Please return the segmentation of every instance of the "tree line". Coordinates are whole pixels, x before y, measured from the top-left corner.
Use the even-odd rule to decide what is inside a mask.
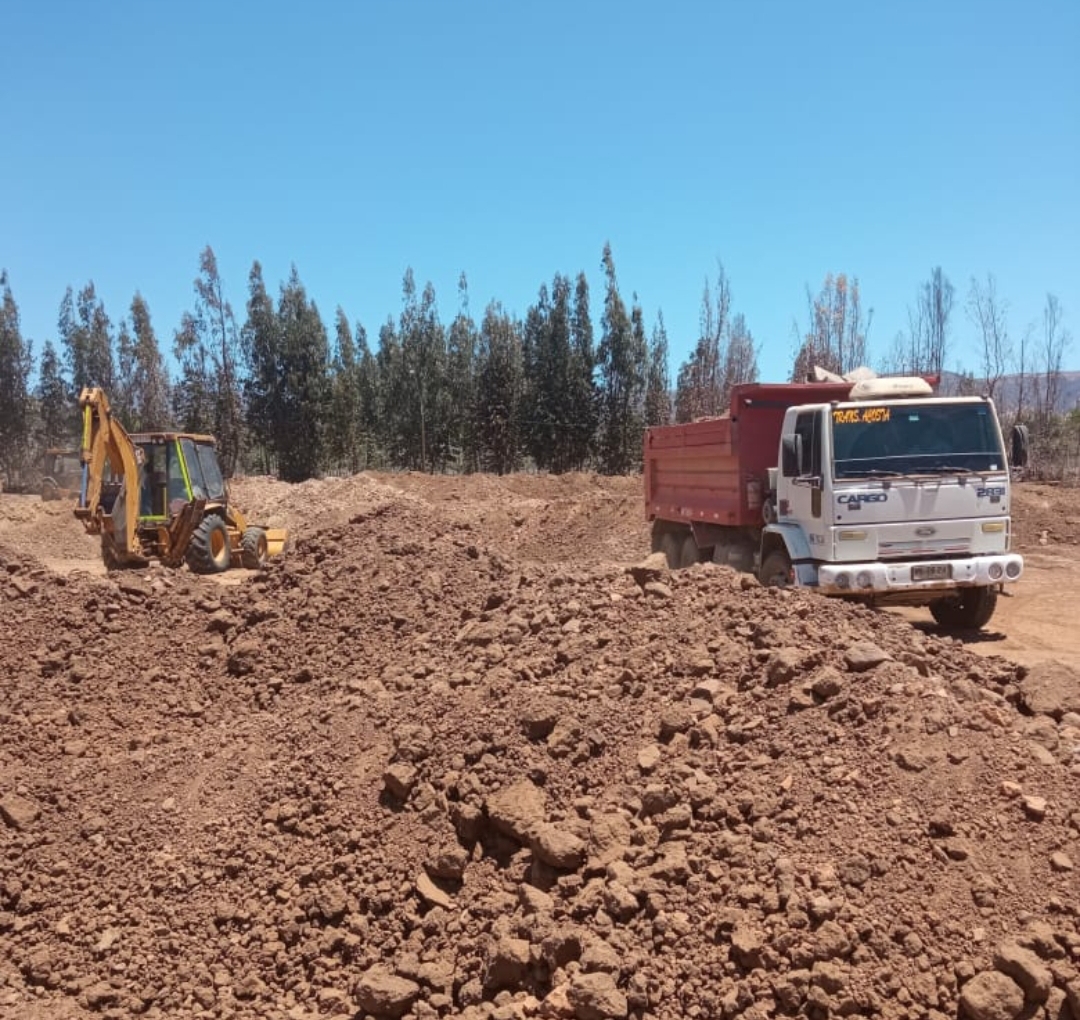
[[[742,319],[731,329],[726,310],[712,318],[672,397],[666,329],[661,313],[649,333],[636,293],[628,303],[622,296],[610,245],[602,251],[603,297],[596,331],[587,276],[556,273],[520,319],[493,300],[478,320],[471,314],[466,277],[459,278],[457,313],[448,324],[441,321],[432,284],[419,287],[410,268],[403,277],[401,313],[384,321],[372,343],[364,326],[338,308],[328,328],[294,268],[272,298],[257,260],[248,274],[246,304],[239,316],[229,302],[212,247],[202,251],[191,304],[173,333],[170,362],[162,351],[145,298],[136,292],[126,315],[114,324],[91,281],[76,293],[70,286],[60,302],[56,339],[45,340],[38,360],[21,334],[18,311],[6,274],[1,279],[3,309],[0,330],[0,467],[10,478],[23,472],[41,449],[74,445],[78,431],[76,399],[83,386],[102,386],[116,415],[130,432],[174,429],[215,435],[225,471],[273,472],[286,481],[299,481],[324,472],[355,472],[366,468],[505,473],[525,467],[556,472],[585,469],[622,474],[640,465],[642,429],[672,420],[676,403],[686,415],[720,406],[699,396],[728,373],[731,383],[756,378],[756,351]],[[719,365],[729,334],[740,358]]]
[[[329,329],[294,268],[272,298],[257,260],[248,274],[246,306],[234,313],[211,246],[201,252],[190,306],[173,332],[170,360],[163,354],[146,300],[136,291],[126,314],[114,324],[90,281],[76,293],[70,286],[60,301],[56,338],[45,340],[38,358],[20,330],[19,313],[5,272],[0,276],[0,470],[9,480],[24,475],[40,450],[77,443],[76,397],[83,386],[103,386],[120,421],[132,432],[172,429],[216,435],[224,471],[274,473],[286,481],[370,469],[507,473],[515,470],[627,472],[640,468],[643,428],[724,413],[734,384],[758,379],[758,348],[744,316],[733,310],[731,285],[722,263],[704,286],[696,343],[672,380],[663,313],[648,330],[637,294],[622,298],[610,244],[601,255],[603,293],[597,332],[587,276],[556,273],[520,319],[494,300],[474,319],[464,273],[459,280],[456,313],[448,324],[440,318],[433,285],[418,286],[410,268],[403,276],[401,311],[383,322],[374,340],[338,306]],[[1079,424],[1058,414],[1062,360],[1070,342],[1058,300],[1049,294],[1041,331],[1031,327],[1012,344],[1005,306],[992,276],[972,281],[966,308],[982,354],[978,373],[953,373],[954,388],[995,392],[1016,365],[1022,382],[1011,416],[1031,420],[1037,439],[1067,447]],[[857,277],[829,274],[816,294],[807,289],[806,321],[794,323],[791,379],[805,379],[816,364],[838,374],[868,363],[867,340],[873,314],[863,303]],[[954,323],[954,288],[939,266],[917,290],[907,330],[898,334],[878,369],[906,374],[943,373]]]

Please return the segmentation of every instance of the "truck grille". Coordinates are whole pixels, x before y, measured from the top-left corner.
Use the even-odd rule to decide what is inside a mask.
[[[970,552],[971,544],[969,539],[942,539],[931,540],[917,539],[901,541],[879,541],[879,555],[883,558],[893,558],[919,556],[962,555]]]

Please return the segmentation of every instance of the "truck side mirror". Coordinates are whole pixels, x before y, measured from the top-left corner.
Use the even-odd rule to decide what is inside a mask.
[[[1027,465],[1029,450],[1029,431],[1027,425],[1018,424],[1013,426],[1011,437],[1011,461],[1014,467],[1023,467]]]
[[[798,477],[800,473],[802,460],[802,436],[796,433],[782,435],[781,464],[782,473],[785,478],[791,478]]]

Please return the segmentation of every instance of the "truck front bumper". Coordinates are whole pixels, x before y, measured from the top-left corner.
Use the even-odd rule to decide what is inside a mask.
[[[843,596],[861,595],[865,596],[899,594],[906,592],[943,592],[960,587],[990,586],[1015,581],[1023,574],[1022,556],[1011,554],[987,555],[965,558],[927,561],[887,563],[875,562],[820,565],[817,572],[817,588],[824,594]]]

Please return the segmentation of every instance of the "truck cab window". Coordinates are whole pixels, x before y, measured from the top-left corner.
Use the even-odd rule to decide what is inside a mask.
[[[821,432],[818,412],[803,412],[798,415],[796,420],[795,431],[801,438],[802,461],[800,465],[800,476],[821,477]]]

